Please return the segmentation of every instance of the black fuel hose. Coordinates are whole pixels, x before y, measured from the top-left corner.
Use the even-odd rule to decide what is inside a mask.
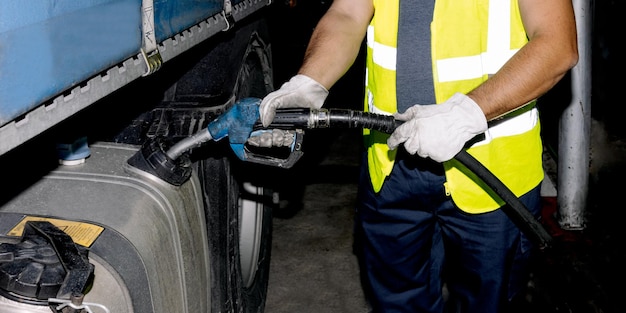
[[[277,109],[273,123],[266,128],[275,129],[307,129],[330,128],[365,128],[390,134],[403,122],[395,120],[393,116],[346,109],[298,109]],[[513,192],[509,188],[481,163],[472,156],[465,150],[461,150],[454,158],[473,173],[492,189],[506,204],[501,208],[524,233],[542,250],[551,246],[553,241],[552,237],[535,217]]]
[[[360,111],[347,109],[315,109],[295,108],[293,109],[278,109],[272,123],[266,128],[273,129],[307,129],[330,128],[364,128],[371,129],[387,133],[392,133],[401,122],[396,120],[393,116]],[[262,128],[261,124],[257,124],[254,128]]]

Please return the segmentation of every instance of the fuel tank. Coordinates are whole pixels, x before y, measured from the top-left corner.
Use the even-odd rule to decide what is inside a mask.
[[[91,155],[82,163],[71,165],[61,165],[18,194],[0,207],[0,312],[51,312],[50,307],[71,306],[67,303],[49,303],[38,298],[38,293],[52,285],[63,284],[64,278],[46,277],[63,270],[42,270],[63,261],[64,253],[56,260],[51,250],[64,250],[56,246],[50,247],[29,244],[23,231],[27,221],[48,221],[69,236],[61,245],[83,252],[94,271],[80,305],[87,307],[93,312],[141,313],[164,312],[210,312],[210,261],[207,240],[207,232],[201,188],[196,174],[179,186],[174,186],[128,165],[127,161],[138,150],[137,146],[108,143],[91,145]],[[21,259],[20,267],[14,263]]]

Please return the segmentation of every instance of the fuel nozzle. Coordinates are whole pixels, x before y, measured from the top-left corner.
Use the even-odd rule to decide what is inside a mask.
[[[127,161],[129,165],[154,175],[170,184],[178,186],[185,182],[191,176],[191,163],[188,152],[212,140],[217,141],[227,137],[234,153],[242,160],[246,160],[245,143],[253,129],[253,126],[258,119],[258,106],[261,100],[256,98],[244,98],[236,103],[226,112],[213,121],[204,129],[176,143],[171,143],[167,138],[157,137],[148,139],[136,154]]]

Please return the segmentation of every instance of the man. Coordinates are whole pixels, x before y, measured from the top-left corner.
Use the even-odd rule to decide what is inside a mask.
[[[392,115],[405,122],[390,135],[364,130],[365,152],[356,211],[356,224],[362,244],[364,270],[371,293],[370,303],[375,312],[506,312],[510,302],[526,283],[527,265],[531,244],[500,208],[505,203],[452,158],[471,141],[468,151],[510,188],[536,216],[539,212],[539,186],[543,177],[539,118],[534,101],[555,85],[578,61],[574,12],[569,0],[335,0],[318,24],[311,38],[300,71],[278,90],[266,96],[260,106],[261,119],[265,127],[271,122],[276,108],[322,106],[331,87],[352,65],[366,35],[367,51],[365,111]]]

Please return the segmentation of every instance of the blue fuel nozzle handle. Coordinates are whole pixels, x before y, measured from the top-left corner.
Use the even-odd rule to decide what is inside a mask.
[[[255,124],[259,118],[259,107],[261,99],[251,97],[242,99],[237,102],[225,113],[221,115],[207,126],[207,130],[215,141],[228,137],[231,148],[240,160],[246,160],[244,145],[252,132]]]

